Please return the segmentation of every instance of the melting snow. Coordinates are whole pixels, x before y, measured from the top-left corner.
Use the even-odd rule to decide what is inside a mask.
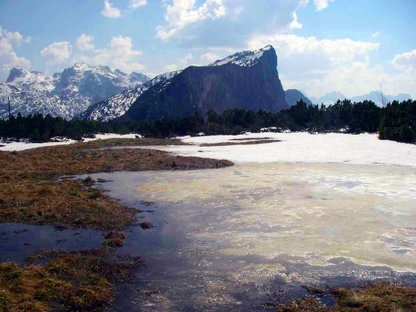
[[[78,142],[74,140],[66,140],[64,141],[51,142],[39,143],[15,142],[4,142],[0,141],[0,151],[18,151],[36,148],[52,146],[63,145],[67,145],[72,144]],[[95,138],[84,138],[82,142],[87,142],[97,140],[105,139],[124,138],[136,138],[137,136],[141,137],[140,135],[134,134],[127,134],[123,135],[111,133],[106,134],[99,134],[95,135]]]
[[[416,167],[416,145],[379,140],[376,134],[363,134],[357,135],[336,133],[324,134],[311,134],[303,132],[293,133],[255,133],[235,136],[182,137],[184,142],[194,144],[189,146],[179,146],[157,147],[161,149],[180,155],[220,159],[227,159],[236,163],[244,163],[255,162],[259,163],[272,162],[319,162],[366,164],[386,164]],[[205,147],[199,145],[205,143],[236,142],[243,142],[231,140],[236,139],[265,138],[264,137],[281,140],[281,142],[252,145],[238,145]]]

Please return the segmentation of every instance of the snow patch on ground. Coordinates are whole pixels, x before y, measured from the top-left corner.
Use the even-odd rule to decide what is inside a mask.
[[[63,145],[67,145],[76,143],[78,141],[68,139],[64,141],[50,142],[41,143],[19,142],[4,142],[0,141],[0,151],[18,151],[37,148],[43,147]],[[117,138],[132,138],[141,137],[140,135],[134,134],[127,134],[123,135],[111,133],[105,134],[99,134],[95,135],[95,138],[83,138],[83,142],[88,142],[96,140],[112,139]]]
[[[252,133],[234,136],[181,137],[184,142],[194,144],[189,146],[177,146],[159,147],[157,148],[180,155],[230,160],[235,163],[247,163],[254,162],[258,163],[273,162],[322,162],[364,164],[384,164],[416,167],[416,145],[384,140],[379,140],[377,134],[363,134],[357,135],[336,133],[322,134],[313,134],[302,132],[294,133]],[[233,139],[248,139],[264,137],[281,140],[281,142],[253,145],[239,145],[208,147],[199,146],[206,143],[239,142]]]

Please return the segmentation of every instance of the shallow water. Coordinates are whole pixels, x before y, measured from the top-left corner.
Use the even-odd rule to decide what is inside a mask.
[[[58,230],[51,226],[46,225],[44,226],[11,223],[0,224],[0,262],[6,262],[10,261],[23,264],[26,258],[34,255],[41,249],[60,249],[64,251],[69,251],[87,248],[98,248],[102,246],[102,233],[94,230],[78,229],[72,229]]]
[[[265,164],[248,164],[215,170],[96,174],[94,178],[113,180],[102,185],[110,194],[127,204],[147,211],[139,216],[155,224],[154,228],[145,231],[140,228],[129,228],[126,245],[118,250],[119,255],[144,256],[144,262],[131,282],[120,287],[120,295],[110,310],[115,311],[238,311],[267,310],[262,304],[270,300],[285,301],[295,296],[304,295],[301,285],[306,284],[320,286],[354,286],[370,280],[385,278],[404,281],[416,286],[416,214],[415,193],[416,178],[415,169],[395,166],[336,164],[269,163]]]

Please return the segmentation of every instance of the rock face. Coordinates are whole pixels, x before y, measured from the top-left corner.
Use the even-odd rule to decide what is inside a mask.
[[[306,97],[303,93],[296,89],[289,89],[285,91],[286,101],[289,106],[291,106],[296,105],[297,101],[300,101],[301,99],[308,105],[312,105],[312,103],[310,99]]]
[[[169,117],[174,118],[187,116],[196,113],[205,114],[210,108],[221,114],[225,109],[240,108],[256,111],[260,109],[271,112],[276,112],[282,109],[288,108],[285,98],[285,94],[277,72],[277,57],[273,46],[267,46],[259,50],[241,52],[215,62],[207,66],[198,67],[194,66],[189,67],[173,76],[150,87],[137,98],[123,117],[130,120],[157,119],[163,117]]]
[[[12,114],[16,115],[20,112],[23,115],[38,113],[62,117],[69,119],[79,114],[88,108],[92,104],[102,100],[110,96],[140,85],[149,79],[142,74],[134,73],[128,75],[118,70],[112,71],[109,67],[103,66],[91,66],[84,64],[75,64],[74,66],[66,69],[61,73],[57,73],[52,76],[43,74],[39,72],[30,72],[20,68],[16,67],[11,70],[8,78],[5,83],[0,83],[0,118],[6,118],[8,114],[7,104],[10,98],[11,110]]]

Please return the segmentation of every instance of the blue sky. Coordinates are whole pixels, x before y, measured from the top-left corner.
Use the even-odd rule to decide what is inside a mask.
[[[0,0],[0,81],[5,80],[11,67],[17,66],[49,73],[54,73],[77,62],[83,62],[95,65],[107,65],[127,72],[134,71],[142,72],[151,76],[164,72],[180,69],[190,65],[203,65],[237,51],[247,49],[256,49],[271,43],[278,52],[279,72],[284,88],[297,88],[312,96],[320,96],[327,92],[338,90],[349,97],[380,89],[381,84],[386,94],[409,93],[416,99],[416,0],[182,0]]]

